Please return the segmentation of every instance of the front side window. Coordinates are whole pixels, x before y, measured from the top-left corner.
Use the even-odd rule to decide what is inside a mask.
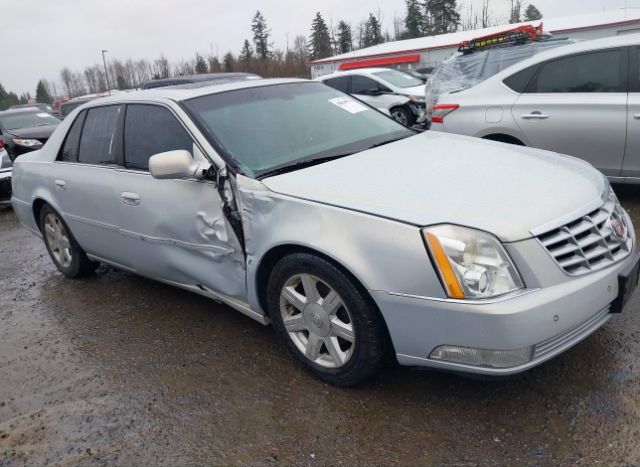
[[[96,107],[88,110],[80,140],[78,159],[80,163],[95,164],[113,164],[117,163],[116,157],[117,147],[116,136],[117,124],[122,108],[119,104],[110,106]]]
[[[352,75],[352,82],[351,84],[352,88],[351,92],[354,94],[366,94],[371,92],[380,91],[387,92],[390,90],[384,86],[373,79],[365,76],[359,75]]]
[[[621,67],[623,56],[621,49],[594,52],[566,57],[548,62],[543,65],[532,87],[531,92],[544,93],[602,93],[625,92]]]
[[[410,136],[414,133],[391,119],[353,98],[320,83],[308,82],[255,87],[202,96],[185,101],[185,105],[195,119],[205,131],[212,144],[232,158],[245,174],[251,177],[258,177],[281,167],[314,159],[346,155],[366,150],[373,145],[394,139]]]
[[[81,132],[83,123],[86,115],[86,111],[84,111],[78,115],[69,130],[66,137],[61,151],[58,160],[66,162],[78,162],[78,156]]]
[[[335,89],[339,90],[343,92],[348,93],[349,77],[345,76],[336,78],[328,79],[324,81],[325,84]]]
[[[173,114],[167,109],[158,105],[127,105],[125,117],[124,132],[124,160],[127,168],[143,170],[148,170],[148,162],[151,155],[169,151],[182,149],[193,152],[193,142],[190,136]]]

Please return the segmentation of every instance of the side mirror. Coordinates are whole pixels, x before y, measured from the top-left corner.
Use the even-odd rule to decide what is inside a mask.
[[[189,151],[183,150],[175,150],[152,155],[149,160],[149,170],[152,176],[157,179],[171,179],[194,178],[202,178],[203,175],[200,169],[200,164],[194,161]]]

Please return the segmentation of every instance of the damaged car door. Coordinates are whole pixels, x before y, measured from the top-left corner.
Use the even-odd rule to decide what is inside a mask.
[[[135,258],[134,270],[138,273],[176,284],[238,298],[245,297],[245,268],[242,248],[235,234],[223,214],[222,205],[215,181],[197,177],[178,179],[156,179],[149,172],[150,156],[171,151],[187,151],[196,166],[207,167],[211,166],[203,152],[185,126],[169,108],[155,104],[130,104],[126,106],[123,129],[124,169],[119,173],[116,193],[120,197],[121,231],[130,254]]]

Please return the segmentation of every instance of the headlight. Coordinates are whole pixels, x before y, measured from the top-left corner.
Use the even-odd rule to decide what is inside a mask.
[[[523,283],[516,269],[504,248],[496,238],[486,233],[472,229],[449,225],[442,225],[423,229],[423,235],[448,296],[457,299],[481,299],[495,297],[523,288]]]
[[[32,147],[41,145],[43,144],[39,141],[35,139],[21,139],[17,138],[12,140],[14,144],[26,147]]]

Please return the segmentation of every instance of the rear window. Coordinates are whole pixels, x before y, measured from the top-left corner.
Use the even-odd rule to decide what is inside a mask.
[[[78,158],[79,162],[90,164],[117,164],[116,153],[117,146],[116,141],[116,134],[117,124],[122,108],[121,106],[113,106],[98,107],[88,110],[83,129],[80,141]]]

